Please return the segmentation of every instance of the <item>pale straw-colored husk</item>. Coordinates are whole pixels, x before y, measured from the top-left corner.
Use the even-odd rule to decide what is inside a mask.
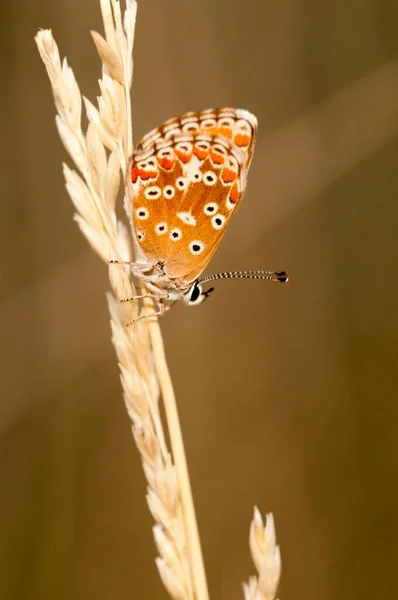
[[[173,389],[167,366],[159,325],[156,318],[144,318],[126,327],[138,317],[153,312],[154,308],[150,300],[145,299],[142,308],[135,301],[121,304],[118,300],[136,295],[128,264],[110,264],[109,275],[112,291],[108,296],[113,341],[118,357],[125,403],[132,422],[132,432],[142,458],[143,469],[148,483],[147,503],[155,521],[153,532],[159,555],[156,562],[161,578],[171,597],[177,600],[209,600],[208,592],[182,437]],[[92,36],[102,63],[102,75],[99,81],[100,95],[96,106],[81,95],[75,76],[66,59],[61,62],[57,46],[50,30],[39,31],[35,39],[50,80],[57,112],[56,123],[59,134],[77,170],[63,165],[66,187],[77,212],[75,218],[82,232],[94,250],[103,260],[132,261],[129,233],[116,216],[115,205],[120,185],[126,186],[127,167],[133,150],[130,91],[133,71],[132,55],[137,6],[136,0],[127,0],[124,12],[117,0],[100,0],[105,36],[92,31]],[[268,558],[258,564],[259,578],[253,578],[245,589],[245,600],[274,600],[270,594]],[[160,393],[163,399],[172,451],[172,457],[167,448],[159,410]],[[258,520],[255,515],[251,529],[251,549],[254,557],[252,538],[257,539]],[[89,123],[86,133],[82,131],[81,119],[83,103]],[[259,542],[256,556],[261,556],[261,546]],[[260,589],[269,593],[260,595]]]
[[[281,571],[281,560],[279,547],[276,544],[276,537],[273,515],[267,513],[265,527],[259,510],[255,507],[254,514],[250,529],[249,541],[252,558],[257,571],[258,575],[250,578],[248,582],[243,585],[245,600],[275,600],[277,589]]]

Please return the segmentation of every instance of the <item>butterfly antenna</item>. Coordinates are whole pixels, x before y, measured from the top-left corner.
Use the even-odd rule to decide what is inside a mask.
[[[259,270],[257,271],[249,271],[227,272],[215,274],[211,275],[199,280],[198,283],[200,284],[215,280],[221,279],[234,278],[241,278],[256,279],[276,281],[285,283],[289,281],[288,274],[284,271],[280,272]]]

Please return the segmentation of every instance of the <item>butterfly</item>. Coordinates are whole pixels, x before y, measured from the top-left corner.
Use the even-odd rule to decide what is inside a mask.
[[[132,225],[132,234],[136,260],[132,265],[132,272],[145,286],[148,293],[124,301],[150,296],[158,303],[158,310],[154,315],[163,314],[166,304],[182,299],[189,305],[197,305],[204,301],[214,288],[204,291],[203,283],[224,278],[258,278],[284,282],[288,280],[286,272],[260,271],[226,272],[199,278],[211,259],[243,197],[246,188],[248,171],[253,155],[257,130],[257,118],[244,109],[222,108],[189,113],[169,120],[150,132],[138,143],[129,168],[125,209]]]

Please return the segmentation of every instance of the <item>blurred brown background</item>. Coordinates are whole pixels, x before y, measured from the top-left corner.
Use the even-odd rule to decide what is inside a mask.
[[[201,0],[142,0],[138,9],[133,98],[136,140],[162,121],[186,111],[228,105],[246,108],[257,114],[261,126],[246,197],[209,270],[273,268],[289,270],[292,282],[288,287],[250,282],[220,282],[210,301],[197,309],[178,306],[161,322],[180,407],[212,599],[242,599],[241,581],[254,571],[246,544],[253,503],[274,514],[284,564],[279,596],[283,600],[397,599],[398,337],[397,296],[398,139],[398,5],[391,0],[261,0]],[[2,98],[0,329],[1,333],[0,470],[0,598],[7,600],[154,599],[167,597],[158,579],[142,470],[123,405],[104,294],[108,287],[106,269],[89,249],[72,220],[72,206],[64,189],[60,162],[66,158],[54,126],[54,107],[47,78],[32,39],[38,27],[52,27],[62,54],[67,55],[85,96],[96,98],[99,64],[88,31],[101,30],[98,0],[15,0],[2,4],[1,30]]]

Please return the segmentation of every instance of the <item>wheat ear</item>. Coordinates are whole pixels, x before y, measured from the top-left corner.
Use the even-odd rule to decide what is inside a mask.
[[[133,435],[142,458],[143,467],[148,483],[147,501],[155,522],[153,532],[159,555],[156,561],[161,578],[172,598],[179,600],[208,600],[207,586],[183,443],[174,393],[165,358],[160,330],[156,319],[147,318],[126,329],[125,322],[134,320],[140,311],[136,303],[121,304],[115,299],[135,296],[135,290],[127,267],[123,265],[109,265],[109,275],[113,293],[108,295],[113,342],[118,356],[125,402],[132,424]],[[65,59],[61,62],[57,46],[50,30],[39,31],[35,39],[50,79],[57,111],[56,122],[61,139],[80,173],[64,165],[66,187],[77,211],[75,218],[81,230],[95,251],[107,262],[111,259],[129,262],[131,245],[126,228],[116,219],[115,204],[120,184],[120,171],[125,179],[133,147],[130,96],[133,68],[132,55],[137,4],[135,0],[127,0],[123,14],[118,0],[100,0],[106,38],[93,31],[93,38],[102,63],[102,76],[99,82],[101,94],[98,98],[98,108],[83,97],[89,124],[85,134],[81,126],[82,97],[73,72]],[[158,406],[160,390],[164,401],[175,465],[167,449]],[[147,300],[142,310],[148,315],[154,308]]]

